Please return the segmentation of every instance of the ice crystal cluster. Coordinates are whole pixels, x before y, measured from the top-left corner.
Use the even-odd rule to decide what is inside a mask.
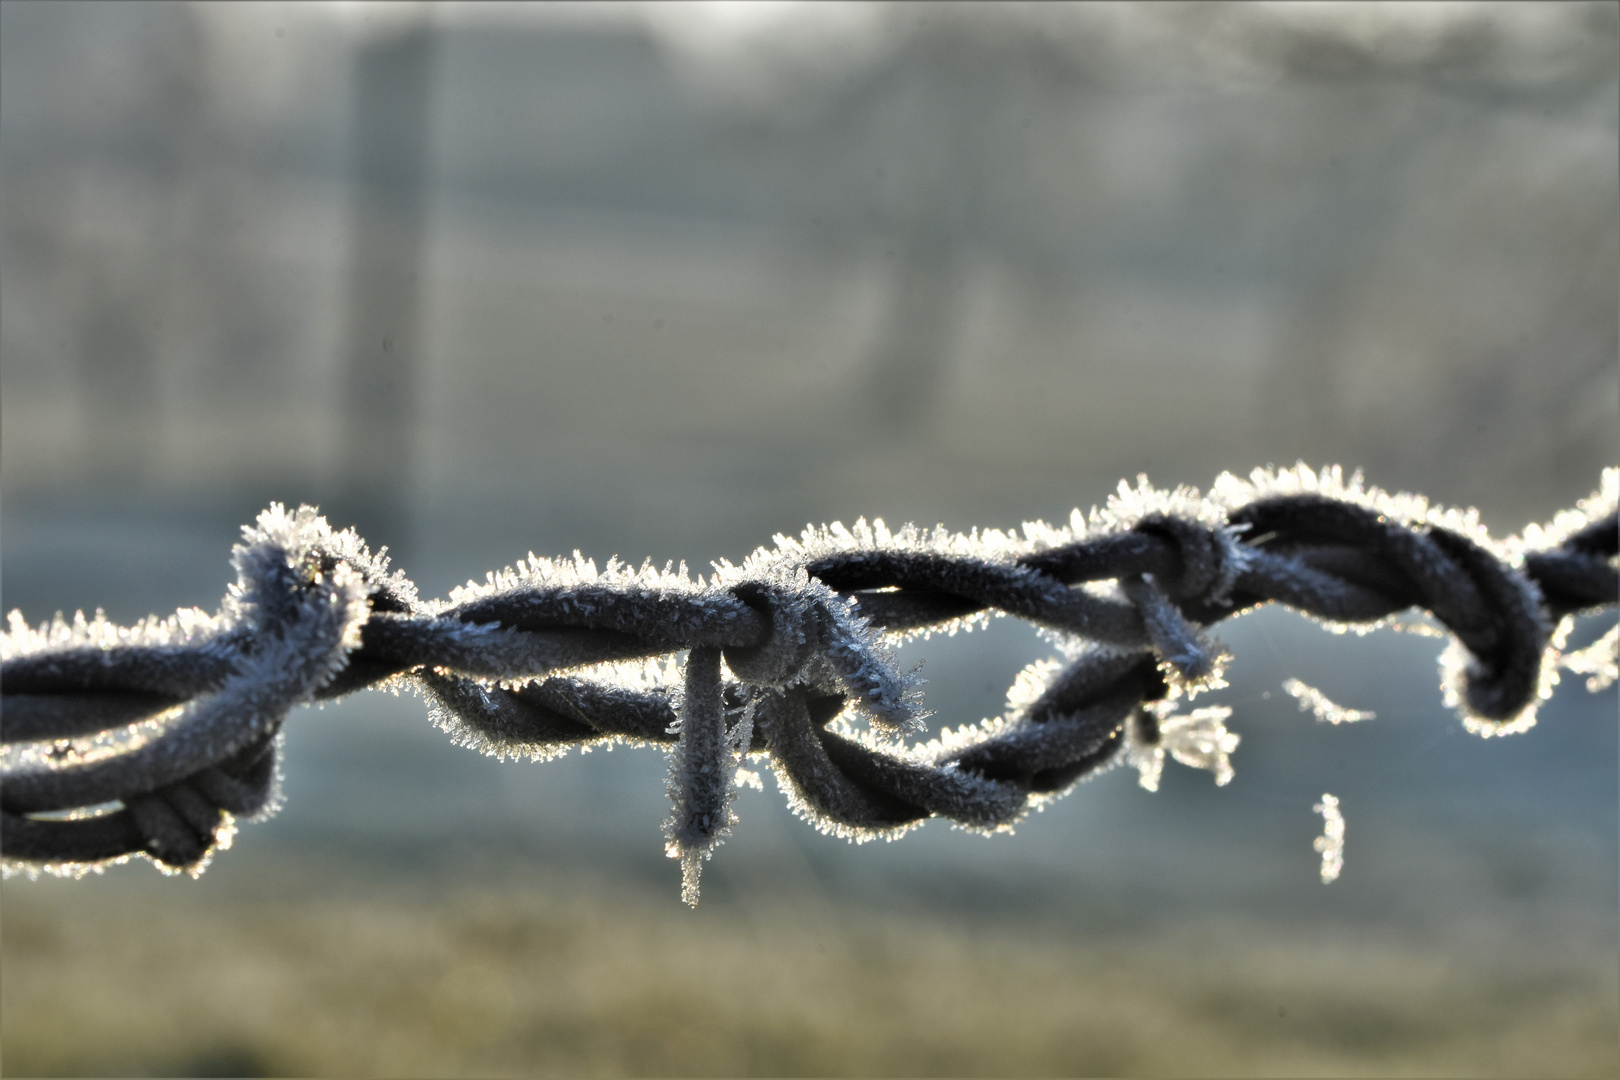
[[[1376,719],[1376,712],[1348,708],[1335,703],[1319,690],[1296,678],[1290,678],[1282,684],[1284,691],[1297,700],[1301,711],[1311,712],[1319,722],[1335,725]]]
[[[1339,806],[1339,800],[1331,794],[1322,795],[1322,801],[1314,805],[1313,810],[1322,815],[1324,822],[1322,835],[1313,842],[1313,847],[1321,856],[1320,878],[1324,884],[1331,883],[1338,878],[1343,868],[1345,832],[1345,821]]]

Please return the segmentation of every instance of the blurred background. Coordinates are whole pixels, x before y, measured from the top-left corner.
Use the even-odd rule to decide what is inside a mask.
[[[532,552],[707,563],[835,518],[1006,527],[1102,502],[1122,477],[1205,487],[1223,470],[1338,461],[1381,486],[1475,507],[1499,536],[1575,504],[1620,455],[1620,10],[1612,4],[771,4],[8,3],[0,8],[0,590],[30,621],[97,606],[119,621],[219,601],[238,529],[269,501],[308,502],[384,546],[429,597]],[[1567,681],[1527,735],[1478,741],[1439,705],[1433,638],[1337,637],[1282,611],[1228,623],[1236,778],[1228,788],[1173,764],[1155,796],[1118,769],[990,840],[934,823],[894,844],[847,845],[794,819],[775,790],[743,793],[736,833],[706,868],[703,904],[688,912],[662,845],[664,759],[648,750],[503,764],[451,746],[417,700],[371,693],[290,718],[284,810],[248,826],[201,880],[163,878],[142,861],[82,881],[4,882],[1,1065],[13,1074],[1261,1074],[1612,1075],[1620,1066],[1620,841],[1615,695]],[[905,646],[944,724],[994,716],[1016,671],[1049,649],[1023,625],[997,620],[984,631]],[[1345,876],[1320,885],[1312,803],[1335,792],[1349,821]],[[1319,726],[1279,689],[1292,675],[1379,719],[1347,728]]]

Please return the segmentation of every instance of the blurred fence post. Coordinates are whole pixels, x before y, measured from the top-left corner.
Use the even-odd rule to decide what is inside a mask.
[[[407,536],[407,502],[415,455],[421,321],[420,315],[435,42],[433,26],[421,22],[361,45],[355,62],[352,149],[352,260],[349,301],[348,354],[344,389],[340,516],[399,552]]]
[[[197,183],[198,166],[209,155],[204,47],[194,10],[179,4],[152,4],[121,24],[125,45],[141,58],[121,104],[123,125],[144,135],[138,174],[142,213],[125,215],[140,236],[141,255],[132,257],[104,241],[96,245],[96,256],[82,260],[83,309],[79,314],[80,345],[75,358],[85,419],[82,456],[88,478],[118,488],[151,482],[163,447],[166,407],[161,386],[161,325],[174,315],[171,273],[187,256],[182,206]],[[64,217],[50,226],[67,234],[72,229],[73,195],[54,205]]]

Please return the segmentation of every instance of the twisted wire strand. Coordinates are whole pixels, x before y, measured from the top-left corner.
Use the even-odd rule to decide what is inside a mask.
[[[1442,661],[1444,696],[1477,735],[1525,731],[1564,667],[1592,674],[1590,689],[1614,680],[1612,631],[1597,658],[1562,653],[1571,617],[1620,603],[1620,470],[1605,470],[1600,490],[1548,523],[1505,541],[1491,540],[1472,512],[1460,513],[1305,467],[1219,479],[1209,493],[1153,490],[1144,477],[1065,529],[1027,522],[1022,535],[886,529],[881,521],[811,530],[695,581],[685,570],[534,558],[430,602],[351,531],[333,531],[312,507],[269,507],[232,551],[237,578],[216,615],[192,609],[125,628],[81,615],[31,629],[16,611],[0,641],[0,848],[8,870],[78,872],[141,853],[166,870],[198,873],[233,834],[235,818],[274,811],[280,727],[292,707],[380,685],[414,689],[455,741],[495,755],[546,758],[581,744],[609,741],[670,746],[668,853],[682,861],[685,899],[695,904],[701,863],[730,831],[740,764],[767,758],[794,809],[823,829],[856,839],[897,834],[932,816],[991,831],[1124,757],[1155,787],[1165,753],[1230,778],[1225,707],[1175,713],[1177,699],[1220,686],[1226,654],[1206,627],[1272,601],[1335,624],[1376,624],[1412,607],[1429,612],[1454,638]],[[915,679],[898,669],[890,643],[992,614],[1009,614],[1046,628],[1069,658],[1026,668],[1008,714],[922,743],[906,741],[925,716]]]

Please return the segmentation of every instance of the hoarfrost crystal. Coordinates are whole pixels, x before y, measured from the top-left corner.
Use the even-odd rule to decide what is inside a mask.
[[[1376,719],[1376,712],[1352,709],[1336,704],[1320,691],[1295,678],[1290,678],[1281,685],[1284,691],[1297,700],[1300,710],[1312,712],[1318,721],[1335,725]]]
[[[1233,710],[1224,706],[1211,706],[1183,714],[1172,714],[1158,719],[1156,737],[1151,735],[1153,724],[1127,724],[1127,759],[1138,769],[1140,786],[1150,791],[1157,791],[1166,753],[1188,767],[1211,771],[1217,786],[1226,786],[1235,775],[1229,759],[1239,744],[1241,737],[1226,728],[1225,722]]]
[[[1339,800],[1331,794],[1324,793],[1321,802],[1314,805],[1313,810],[1324,817],[1324,833],[1313,841],[1313,848],[1321,854],[1320,878],[1324,884],[1330,883],[1338,878],[1342,870],[1345,833],[1345,822],[1339,807]]]
[[[1598,692],[1613,684],[1620,676],[1620,623],[1609,629],[1603,636],[1584,648],[1567,653],[1562,656],[1562,666],[1570,671],[1588,676],[1585,686],[1589,692]]]

